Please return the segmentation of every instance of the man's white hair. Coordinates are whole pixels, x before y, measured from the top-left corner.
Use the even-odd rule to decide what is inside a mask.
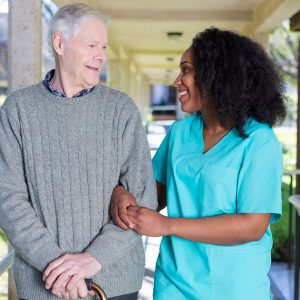
[[[60,32],[64,38],[71,38],[75,35],[79,28],[81,23],[88,20],[100,20],[107,26],[110,22],[109,18],[90,6],[82,3],[74,3],[61,7],[56,13],[53,17],[50,23],[48,33],[48,43],[51,48],[55,52],[53,48],[52,41],[52,36],[54,32]]]

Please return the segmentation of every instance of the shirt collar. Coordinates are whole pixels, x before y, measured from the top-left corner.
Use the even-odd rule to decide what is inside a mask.
[[[60,97],[66,97],[64,93],[59,92],[53,88],[50,82],[54,75],[55,71],[55,69],[51,69],[53,70],[48,71],[44,79],[44,84],[49,91],[53,94]],[[92,92],[95,87],[93,87],[91,88],[85,89],[81,91],[72,97],[73,98],[80,97],[88,94]]]

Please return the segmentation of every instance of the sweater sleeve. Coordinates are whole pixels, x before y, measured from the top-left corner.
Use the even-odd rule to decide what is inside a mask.
[[[121,147],[121,166],[119,178],[119,183],[123,185],[128,191],[132,193],[140,206],[147,207],[153,209],[157,209],[157,200],[156,189],[152,167],[151,158],[149,147],[142,121],[138,110],[136,108],[125,125],[125,128],[122,133],[120,149]],[[117,261],[128,254],[136,244],[136,239],[141,237],[132,230],[125,231],[114,224],[110,220],[103,228],[101,232],[85,251],[90,253],[102,264],[103,268]]]
[[[26,180],[22,149],[22,139],[20,126],[20,122],[16,121],[18,117],[12,117],[13,113],[17,115],[15,107],[13,109],[10,101],[8,106],[4,104],[0,111],[0,212],[0,226],[4,231],[9,241],[12,245],[17,253],[30,265],[42,272],[49,263],[64,253],[57,245],[47,230],[40,221],[31,205]]]

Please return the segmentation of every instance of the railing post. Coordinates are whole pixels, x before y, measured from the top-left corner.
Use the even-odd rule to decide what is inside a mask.
[[[13,273],[11,268],[9,268],[8,273],[9,274],[8,279],[8,300],[17,300],[19,299],[17,295],[15,282],[14,280]]]
[[[19,299],[17,295],[15,281],[13,275],[12,268],[9,268],[8,271],[8,300],[17,300]],[[9,244],[8,249],[8,253],[13,250],[11,246]]]

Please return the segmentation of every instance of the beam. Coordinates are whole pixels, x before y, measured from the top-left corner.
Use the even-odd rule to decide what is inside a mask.
[[[300,10],[290,18],[290,30],[293,31],[300,31]]]
[[[188,19],[186,20],[219,21],[252,21],[252,11],[248,10],[228,10],[230,11],[222,10],[183,10],[179,9],[175,10],[170,9],[166,10],[160,10],[159,8],[150,10],[145,9],[143,10],[141,9],[129,10],[101,9],[100,7],[100,11],[102,11],[113,19],[141,19],[166,21],[171,20],[181,20]]]
[[[143,49],[141,50],[132,50],[131,53],[132,56],[137,55],[148,55],[146,54],[153,56],[153,55],[164,56],[177,56],[175,55],[181,56],[183,51],[179,50],[161,50],[147,49]]]
[[[283,20],[291,17],[294,13],[300,9],[300,0],[264,0],[261,4],[256,7],[253,12],[253,22],[245,26],[241,33],[252,37],[255,33],[269,33],[281,24]]]
[[[158,69],[161,70],[170,69],[174,69],[179,71],[179,63],[175,64],[165,63],[167,64],[154,64],[148,63],[150,64],[139,63],[139,66],[142,68]]]

